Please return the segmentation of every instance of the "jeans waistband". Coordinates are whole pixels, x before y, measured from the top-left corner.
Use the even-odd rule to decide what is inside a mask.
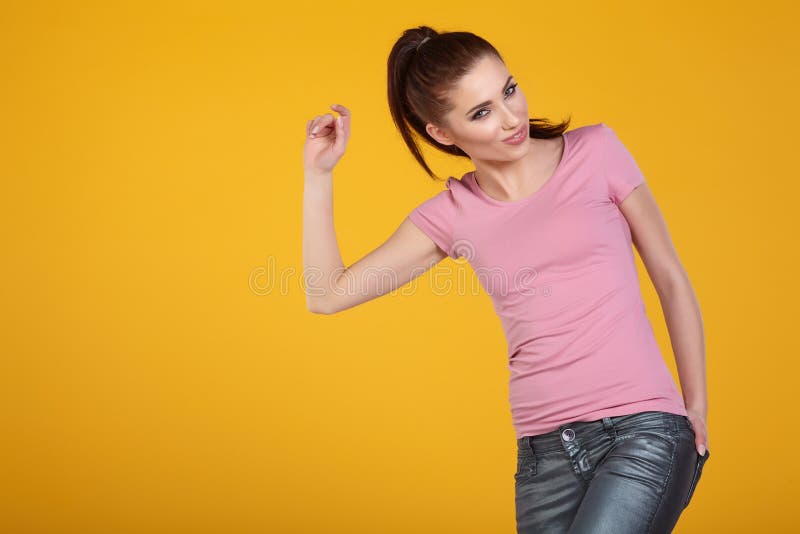
[[[645,411],[626,415],[607,417],[593,421],[577,421],[563,424],[553,431],[533,436],[524,436],[517,439],[518,447],[523,450],[530,450],[540,453],[564,449],[564,443],[576,440],[583,442],[603,434],[609,434],[613,436],[635,430],[645,426],[650,427],[655,426],[661,430],[676,432],[681,429],[691,430],[690,420],[685,416],[668,412],[658,411]]]

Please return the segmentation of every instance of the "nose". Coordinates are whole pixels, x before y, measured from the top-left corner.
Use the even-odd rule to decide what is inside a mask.
[[[512,132],[520,128],[522,122],[513,111],[504,105],[502,106],[503,114],[503,123],[504,127],[508,132]]]

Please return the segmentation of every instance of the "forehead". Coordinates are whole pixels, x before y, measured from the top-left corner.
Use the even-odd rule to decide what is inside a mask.
[[[491,55],[483,58],[465,75],[460,79],[452,94],[457,107],[467,109],[481,102],[498,98],[506,81],[511,74],[504,63],[495,56]]]

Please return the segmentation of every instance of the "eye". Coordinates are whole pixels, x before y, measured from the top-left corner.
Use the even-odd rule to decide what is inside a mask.
[[[506,89],[506,96],[510,96],[516,93],[516,89],[519,83],[515,83],[511,85]],[[485,114],[483,115],[480,114],[484,111],[489,111],[485,109],[484,109],[477,111],[473,116],[473,120],[480,119],[486,116]],[[514,91],[512,93],[508,93],[509,89]]]

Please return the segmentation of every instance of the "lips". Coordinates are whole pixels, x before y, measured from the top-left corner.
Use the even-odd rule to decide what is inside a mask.
[[[518,140],[517,137],[523,135],[526,129],[527,125],[522,125],[514,134],[504,139],[503,138],[503,142],[515,141]]]

